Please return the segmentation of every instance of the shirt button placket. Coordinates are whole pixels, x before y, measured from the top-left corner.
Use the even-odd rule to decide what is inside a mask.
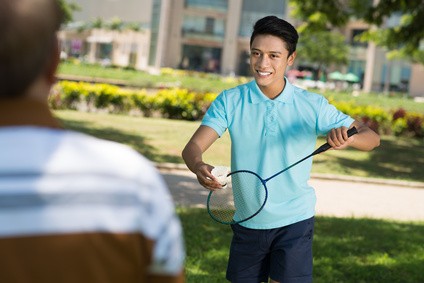
[[[275,109],[276,104],[272,101],[268,101],[267,104],[267,110],[265,122],[266,131],[266,135],[274,135],[276,130],[276,122],[275,124],[276,116]]]

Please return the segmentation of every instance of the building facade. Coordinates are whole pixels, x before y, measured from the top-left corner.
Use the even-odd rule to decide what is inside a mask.
[[[405,92],[412,88],[413,89],[417,87],[411,79],[413,70],[412,65],[408,60],[388,60],[386,54],[388,53],[382,48],[380,48],[371,42],[360,42],[356,36],[369,29],[369,25],[361,21],[351,20],[343,30],[346,41],[350,48],[349,62],[344,71],[356,74],[361,80],[362,88],[364,92],[369,92],[373,91],[378,92],[388,92],[392,91],[401,92]],[[393,16],[390,21],[396,22],[400,22],[400,16]]]
[[[153,0],[151,32],[151,51],[149,59],[149,64],[158,68],[164,66],[176,68],[219,73],[226,75],[247,75],[247,63],[249,48],[249,40],[254,22],[264,16],[272,14],[281,17],[286,15],[287,1],[277,0],[258,1],[250,0],[217,0],[213,1],[201,0]]]
[[[73,57],[89,63],[97,63],[106,66],[112,65],[122,67],[126,67],[145,71],[148,67],[149,41],[150,35],[148,30],[133,30],[129,29],[121,30],[113,30],[98,28],[84,30],[66,29],[60,31],[58,36],[60,41],[61,51],[66,58]]]
[[[166,67],[219,73],[225,75],[249,76],[249,42],[253,24],[260,18],[267,15],[274,15],[285,18],[290,22],[295,23],[289,16],[288,7],[288,0],[269,0],[265,1],[249,0],[128,0],[102,0],[84,1],[77,2],[81,7],[81,12],[76,14],[76,20],[86,21],[98,17],[111,17],[117,14],[124,21],[133,21],[138,19],[142,23],[149,22],[146,30],[138,33],[94,30],[89,34],[73,34],[74,40],[69,31],[61,36],[68,50],[78,47],[85,52],[89,62],[103,62],[107,56],[113,65],[133,67],[142,70],[158,71],[161,67]],[[413,96],[424,96],[424,91],[420,80],[424,75],[423,67],[403,60],[387,60],[385,51],[371,43],[358,42],[355,36],[370,28],[366,23],[353,20],[341,30],[350,46],[349,63],[341,69],[336,66],[330,66],[329,71],[336,69],[345,73],[352,73],[360,78],[362,89],[366,92],[377,91],[408,91]],[[387,24],[394,24],[399,20],[395,15]],[[95,9],[96,5],[102,8]]]

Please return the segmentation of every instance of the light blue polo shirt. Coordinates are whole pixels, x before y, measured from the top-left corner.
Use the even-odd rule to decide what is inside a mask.
[[[222,92],[211,105],[202,121],[202,125],[212,127],[220,137],[228,129],[231,140],[231,170],[249,170],[258,173],[264,180],[310,154],[315,150],[317,136],[324,135],[333,128],[344,126],[349,127],[355,120],[339,111],[322,96],[296,87],[289,83],[286,78],[286,84],[283,92],[272,101],[262,93],[255,81],[250,82]],[[314,216],[316,199],[314,189],[308,184],[312,163],[312,157],[267,182],[269,196],[266,205],[258,215],[247,221],[240,224],[246,227],[257,229],[269,229],[281,227],[307,219]]]

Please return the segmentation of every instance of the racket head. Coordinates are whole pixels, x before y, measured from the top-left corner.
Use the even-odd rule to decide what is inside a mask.
[[[268,190],[266,186],[266,182],[256,173],[248,170],[238,170],[228,174],[226,178],[231,178],[228,182],[226,188],[218,189],[209,192],[207,203],[207,210],[212,219],[222,224],[234,224],[244,222],[256,216],[264,207],[268,198]]]

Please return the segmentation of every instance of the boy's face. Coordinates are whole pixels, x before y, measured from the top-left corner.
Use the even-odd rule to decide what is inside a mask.
[[[287,66],[293,65],[296,55],[295,51],[292,55],[288,56],[289,53],[285,46],[285,42],[278,37],[271,35],[257,35],[251,45],[250,66],[254,77],[259,87],[264,94],[271,98],[275,98],[282,91],[285,84],[284,80],[284,76]]]

